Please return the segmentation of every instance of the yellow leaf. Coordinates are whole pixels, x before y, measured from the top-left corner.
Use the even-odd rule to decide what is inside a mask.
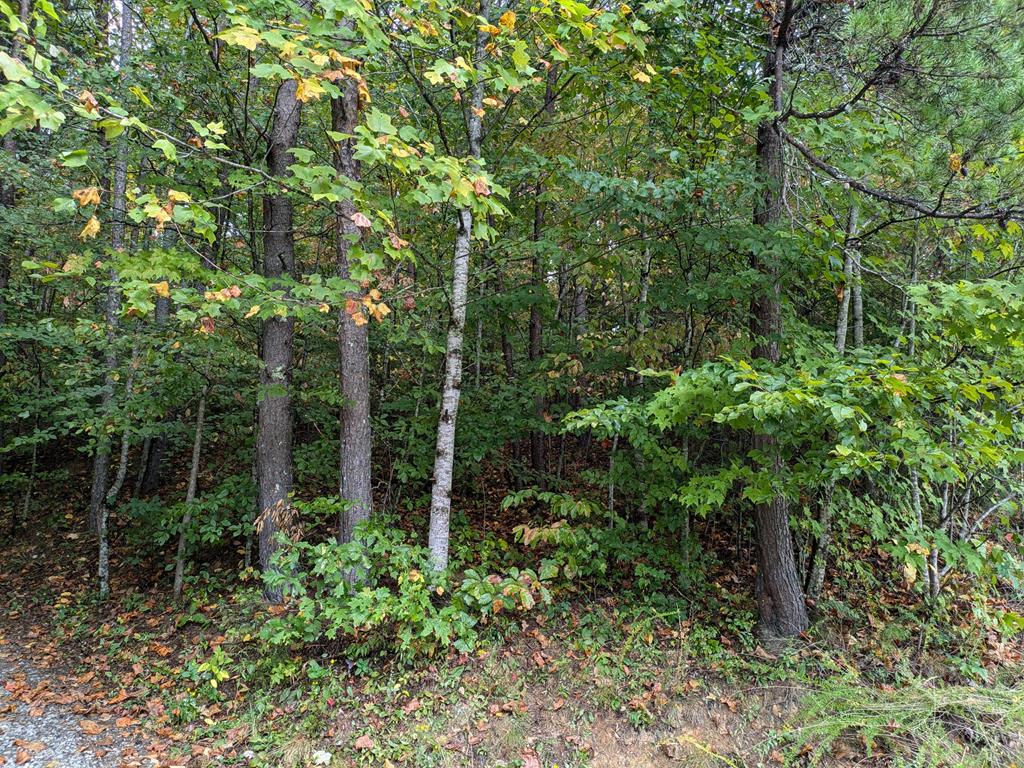
[[[169,285],[167,281],[162,281],[152,285],[154,292],[159,296],[165,298],[169,298],[170,292]]]
[[[172,189],[168,189],[168,199],[173,202],[190,202],[192,198],[186,193]]]
[[[94,186],[84,188],[72,191],[72,197],[77,201],[80,206],[84,207],[90,205],[98,205],[101,199],[100,190]]]
[[[321,313],[328,313],[330,310],[330,305],[326,303],[321,303],[318,308]]]
[[[637,71],[639,72],[634,73],[632,77],[635,80],[642,83],[651,83],[651,77],[646,73],[642,71]]]
[[[245,319],[251,318],[258,314],[261,308],[260,305],[253,305],[250,309],[245,315]]]
[[[948,166],[951,172],[957,173],[962,169],[962,156],[958,153],[950,153],[948,160]]]
[[[225,30],[218,35],[229,44],[242,46],[250,51],[255,51],[261,40],[260,33],[254,28],[244,25],[240,25]]]
[[[79,96],[79,102],[87,112],[92,113],[97,111],[98,103],[93,93],[87,90],[83,90]]]
[[[303,78],[298,81],[298,85],[296,93],[296,98],[301,102],[306,102],[319,99],[325,92],[319,80],[311,77],[312,78]]]
[[[100,230],[100,223],[96,216],[92,216],[80,232],[79,238],[83,240],[94,238],[96,237]]]
[[[510,32],[514,30],[517,18],[515,13],[511,11],[505,11],[499,19],[498,24]]]
[[[493,108],[497,108],[502,106],[502,102],[497,99],[493,97],[487,97],[482,100],[484,104]]]
[[[482,31],[491,35],[495,36],[501,33],[501,29],[500,28],[490,24],[484,24],[479,26],[480,31]]]

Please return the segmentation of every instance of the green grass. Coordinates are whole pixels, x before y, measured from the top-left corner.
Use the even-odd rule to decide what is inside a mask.
[[[925,680],[914,680],[895,688],[875,688],[848,682],[833,681],[814,691],[805,699],[802,710],[792,729],[785,734],[788,755],[809,757],[811,764],[818,764],[830,753],[843,751],[845,744],[876,757],[886,756],[890,765],[912,768],[1009,768],[1024,755],[1024,690],[1003,685],[983,686],[946,686]]]

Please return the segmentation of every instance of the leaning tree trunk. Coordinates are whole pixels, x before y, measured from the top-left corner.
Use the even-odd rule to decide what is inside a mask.
[[[808,616],[796,565],[792,535],[789,526],[788,501],[782,493],[776,493],[773,498],[756,506],[757,547],[758,551],[757,594],[759,613],[758,631],[767,641],[796,635],[808,628]],[[788,0],[783,5],[769,35],[770,50],[764,65],[777,117],[760,123],[757,134],[757,169],[764,189],[754,214],[754,223],[762,228],[766,237],[783,219],[785,186],[786,182],[782,130],[778,115],[783,112],[783,78],[789,24],[793,4]],[[754,341],[753,357],[775,364],[780,361],[780,342],[782,333],[780,267],[776,256],[754,255],[751,259],[752,265],[760,274],[760,281],[751,300],[751,335]],[[783,458],[775,436],[760,433],[753,436],[753,449],[770,462],[768,469],[777,478],[783,471]]]
[[[343,308],[339,313],[338,339],[340,388],[343,399],[340,428],[340,496],[350,503],[339,519],[339,540],[346,543],[353,540],[355,528],[372,515],[372,493],[371,474],[372,440],[370,415],[369,323],[357,324],[354,317]],[[337,205],[337,229],[336,250],[338,275],[345,280],[351,276],[350,248],[358,238],[358,228],[352,219],[356,211],[351,199],[343,199]],[[341,96],[332,101],[332,130],[347,136],[353,136],[359,117],[359,102],[358,85],[354,78],[344,80]],[[339,141],[335,154],[335,166],[341,175],[355,182],[360,178],[359,164],[354,155],[354,139],[346,138]],[[353,292],[347,297],[358,301],[358,293]]]
[[[184,513],[177,545],[173,586],[173,596],[176,601],[181,599],[183,591],[183,582],[187,541],[192,518],[192,507],[197,491],[202,442],[202,435],[210,383],[206,381],[203,386],[197,410],[189,479],[185,498]],[[204,375],[208,375],[209,365]]]
[[[294,317],[274,317],[265,321],[262,337],[262,358],[256,451],[259,504],[259,557],[262,570],[266,573],[272,566],[272,559],[277,547],[276,536],[281,521],[289,510],[293,479],[292,454],[292,416],[290,386],[294,330]],[[278,188],[264,199],[264,275],[272,279],[293,274],[295,265],[292,203],[285,190]],[[297,81],[288,79],[280,87],[275,98],[268,156],[268,171],[276,178],[286,177],[292,160],[291,151],[296,141],[300,124],[301,104],[297,98]],[[265,598],[270,602],[281,602],[282,594],[280,588],[267,588]]]
[[[428,542],[433,568],[439,571],[448,567],[449,531],[452,481],[453,477],[456,422],[461,390],[464,333],[466,317],[467,290],[473,220],[471,208],[463,208],[458,211],[457,226],[454,250],[451,301],[451,319],[446,342],[445,374],[437,432]],[[466,113],[470,156],[478,161],[481,154],[482,124],[481,119],[485,80],[478,76],[472,91],[472,97]],[[478,29],[475,51],[474,64],[478,69],[484,58],[489,35]],[[489,0],[480,0],[480,16],[487,20],[489,13]]]

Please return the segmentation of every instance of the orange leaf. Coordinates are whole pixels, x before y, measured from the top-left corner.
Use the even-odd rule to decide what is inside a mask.
[[[374,748],[375,744],[374,740],[369,735],[365,734],[356,739],[354,743],[354,747],[359,750],[369,750]]]
[[[83,732],[89,735],[97,735],[103,732],[105,727],[94,721],[88,720],[79,720],[79,725]]]

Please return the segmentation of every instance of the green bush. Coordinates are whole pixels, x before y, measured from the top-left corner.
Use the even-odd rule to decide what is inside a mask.
[[[411,543],[411,535],[379,519],[360,527],[356,540],[351,543],[291,541],[282,536],[274,567],[264,577],[269,586],[280,587],[286,596],[285,609],[264,625],[260,638],[272,648],[290,648],[312,645],[344,644],[347,655],[357,658],[393,651],[405,660],[418,655],[431,655],[451,647],[467,653],[478,643],[480,626],[505,611],[525,611],[552,598],[543,580],[533,570],[512,568],[503,576],[470,569],[463,572],[458,586],[451,590],[452,575],[432,571],[427,548]],[[342,501],[320,498],[314,505],[320,513],[344,508]]]

